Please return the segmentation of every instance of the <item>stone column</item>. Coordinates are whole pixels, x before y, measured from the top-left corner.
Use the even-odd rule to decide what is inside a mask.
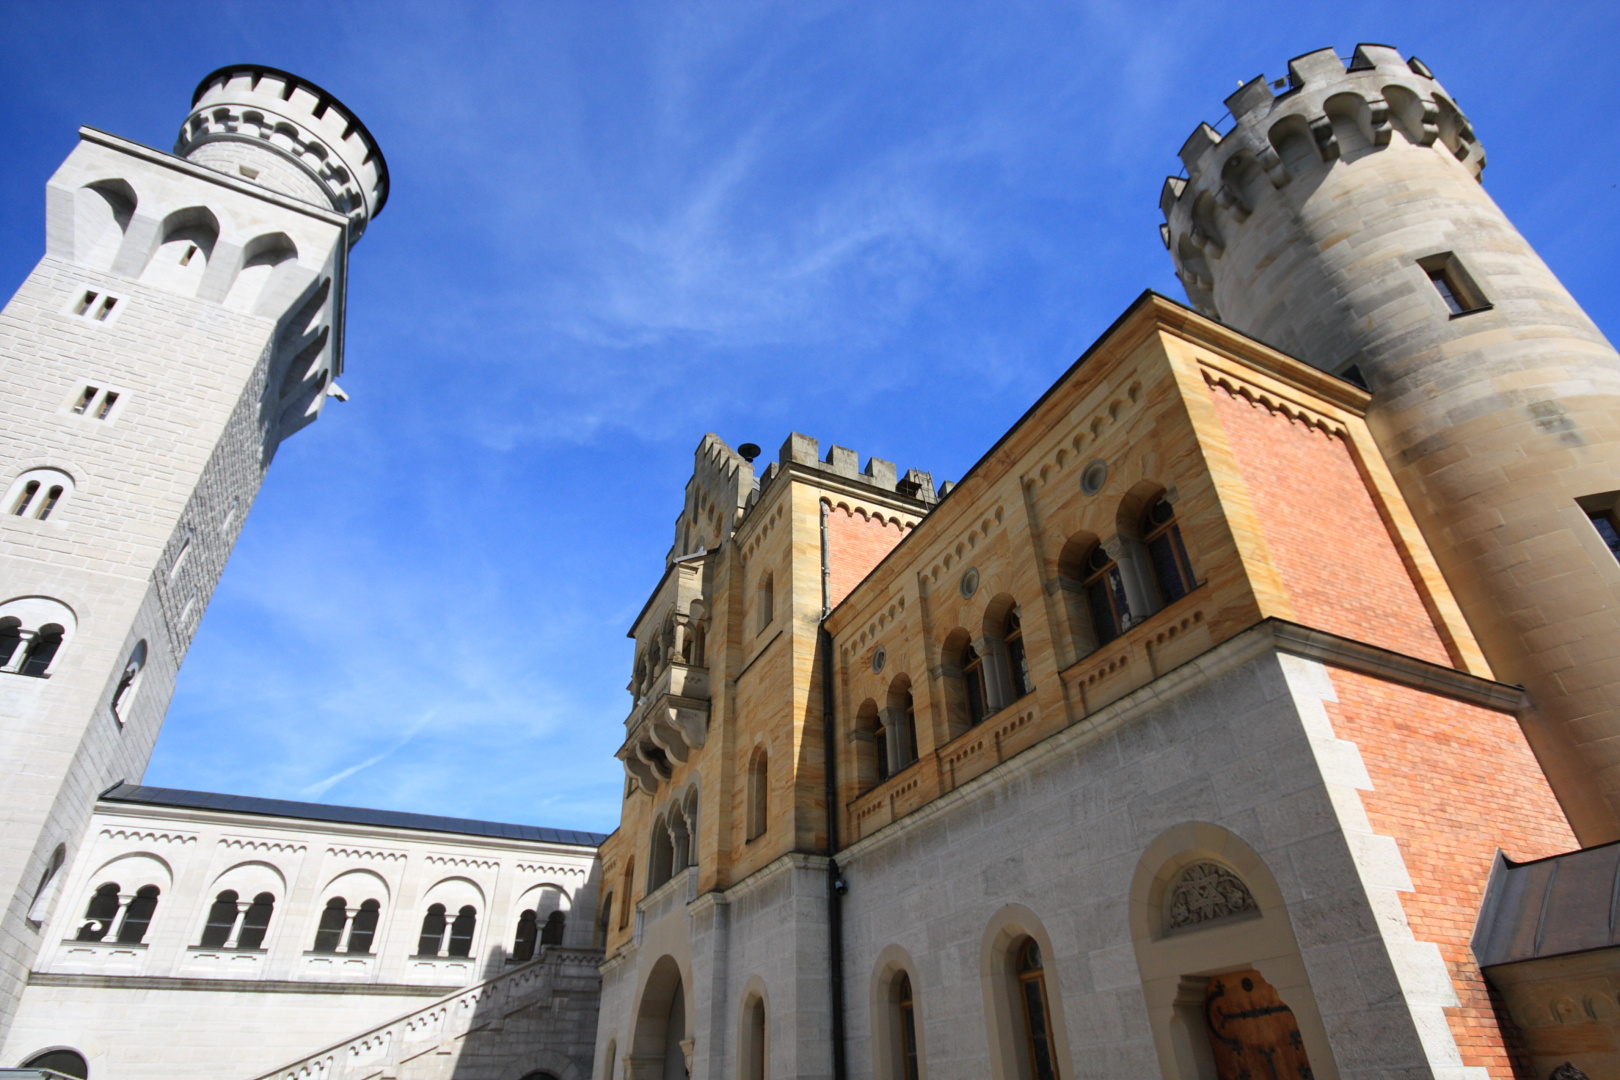
[[[102,940],[115,940],[125,920],[130,903],[134,898],[134,894],[120,894],[118,898],[119,907]]]
[[[350,941],[354,920],[359,909],[351,907],[346,909],[346,920],[340,936],[340,941],[336,949],[336,953],[348,953]]]
[[[236,949],[247,910],[251,905],[250,901],[238,900],[237,905],[237,912],[229,934],[223,948],[230,949]]]

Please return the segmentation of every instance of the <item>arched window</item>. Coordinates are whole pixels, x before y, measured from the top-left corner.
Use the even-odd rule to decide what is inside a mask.
[[[614,894],[610,890],[604,896],[600,907],[594,930],[593,943],[596,948],[605,948],[610,930]]]
[[[9,666],[21,643],[21,621],[15,617],[9,616],[0,619],[0,670]]]
[[[674,857],[673,840],[668,826],[663,815],[659,815],[654,819],[652,827],[650,859],[648,877],[648,890],[652,891],[660,887],[669,880],[674,871],[673,862]]]
[[[512,959],[517,962],[524,962],[533,959],[537,938],[537,925],[536,912],[531,909],[520,913],[513,946]]]
[[[1172,506],[1162,495],[1147,509],[1141,524],[1141,528],[1161,603],[1165,605],[1171,604],[1191,591],[1195,582]]]
[[[896,1028],[900,1042],[899,1046],[903,1080],[920,1080],[920,1063],[916,1033],[913,993],[909,975],[902,972],[896,981],[894,990],[898,1015]]]
[[[347,952],[351,954],[370,955],[380,917],[380,902],[374,899],[365,900],[354,917],[350,930]]]
[[[142,943],[155,913],[160,893],[158,886],[154,885],[140,887],[126,908],[124,918],[117,934],[117,942],[127,944],[137,944]]]
[[[244,915],[236,948],[246,950],[256,950],[262,948],[272,913],[274,902],[274,896],[267,892],[257,894]]]
[[[130,654],[113,695],[111,706],[114,717],[121,723],[125,722],[136,697],[144,670],[147,656],[147,644],[144,639],[136,643]]]
[[[439,955],[447,925],[446,910],[444,905],[435,903],[429,907],[422,924],[417,952],[418,956],[435,956]]]
[[[87,1063],[82,1055],[70,1049],[53,1049],[37,1055],[24,1062],[22,1067],[26,1069],[46,1069],[79,1080],[87,1080],[88,1074]]]
[[[968,721],[970,727],[982,722],[987,714],[987,703],[988,699],[983,664],[983,660],[970,642],[962,647],[959,663],[964,686]]]
[[[563,938],[566,922],[566,912],[559,910],[554,910],[548,915],[540,933],[540,945],[559,945],[563,944]]]
[[[347,920],[346,900],[342,897],[334,897],[328,900],[322,912],[314,942],[312,951],[319,953],[336,953],[341,945],[343,933]]]
[[[1050,1013],[1040,950],[1034,938],[1027,939],[1017,953],[1017,971],[1024,1022],[1027,1062],[1032,1080],[1059,1080],[1055,1056],[1052,1051]]]
[[[211,905],[202,936],[199,943],[201,947],[218,948],[226,946],[235,927],[238,910],[238,894],[233,890],[224,890],[218,894],[215,900]]]
[[[669,823],[671,843],[671,859],[670,870],[672,876],[682,871],[690,864],[691,836],[685,817],[678,807],[672,806],[669,813]]]
[[[743,1080],[766,1080],[768,1069],[767,1027],[765,1006],[762,998],[756,995],[751,997],[744,1009],[744,1026],[741,1050],[741,1073]]]
[[[1034,690],[1029,671],[1019,611],[1016,605],[1008,613],[1003,623],[1002,634],[1005,646],[1010,686],[1014,702]]]
[[[1098,647],[1113,641],[1130,625],[1131,614],[1119,565],[1100,543],[1092,548],[1085,565],[1088,576],[1084,583],[1086,599]]]
[[[623,875],[622,898],[620,902],[619,929],[624,930],[629,924],[630,914],[632,906],[634,875],[635,868],[634,857],[630,856],[627,860]]]
[[[28,647],[19,671],[23,675],[44,678],[62,643],[64,630],[60,624],[47,623],[38,630]]]
[[[26,516],[33,505],[35,497],[39,492],[41,485],[38,480],[29,480],[24,483],[23,487],[12,508],[12,514],[19,517]]]
[[[758,631],[762,632],[771,624],[774,618],[774,573],[766,572],[759,581],[757,602],[758,622]]]
[[[100,941],[104,939],[118,913],[119,907],[119,886],[115,883],[107,883],[98,887],[90,900],[85,912],[85,921],[78,930],[75,941]]]
[[[469,957],[472,948],[476,919],[476,910],[472,905],[462,906],[451,925],[449,941],[448,955],[452,957]]]
[[[758,747],[749,765],[747,799],[747,840],[751,841],[766,832],[768,819],[769,789],[768,754],[764,747]]]

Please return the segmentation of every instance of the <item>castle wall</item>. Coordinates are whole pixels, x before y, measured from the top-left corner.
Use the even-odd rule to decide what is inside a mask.
[[[589,947],[597,893],[595,849],[501,838],[367,826],[108,800],[96,809],[82,853],[63,878],[42,926],[43,946],[22,994],[17,1019],[0,1048],[0,1061],[11,1066],[50,1046],[69,1046],[85,1054],[94,1075],[112,1080],[178,1076],[253,1076],[445,994],[510,970],[522,910],[565,911],[564,947]],[[216,896],[228,887],[239,895],[241,909],[262,890],[275,899],[261,947],[206,946],[200,942]],[[83,941],[94,893],[110,882],[125,905],[143,885],[159,888],[153,919],[139,941],[121,943],[115,930]],[[381,915],[368,950],[316,949],[316,936],[326,904],[343,896],[350,920],[365,901],[377,901]],[[419,943],[427,907],[437,901],[454,913],[465,903],[476,910],[475,934],[466,957],[422,954]]]
[[[1373,787],[1361,796],[1374,830],[1396,838],[1414,887],[1400,899],[1415,936],[1438,944],[1460,1002],[1445,1012],[1465,1065],[1487,1067],[1493,1077],[1509,1078],[1528,1064],[1517,1052],[1517,1034],[1506,1010],[1495,1007],[1470,945],[1497,850],[1516,863],[1541,858],[1577,847],[1576,840],[1513,716],[1457,702],[1445,702],[1353,672],[1336,671],[1331,675],[1338,700],[1326,706],[1337,734],[1359,746]],[[1459,759],[1470,762],[1469,768],[1456,768]]]

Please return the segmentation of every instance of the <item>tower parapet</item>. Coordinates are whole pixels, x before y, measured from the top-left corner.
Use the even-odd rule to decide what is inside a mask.
[[[1253,78],[1225,100],[1233,121],[1225,135],[1202,123],[1180,149],[1186,176],[1170,177],[1161,189],[1162,235],[1191,301],[1199,310],[1316,366],[1363,383],[1373,394],[1368,424],[1498,678],[1526,687],[1531,705],[1520,720],[1582,843],[1620,840],[1620,566],[1602,538],[1620,510],[1620,356],[1481,186],[1485,155],[1468,119],[1423,63],[1386,46],[1362,44],[1347,65],[1329,48],[1293,59],[1286,82]]]
[[[238,64],[220,68],[203,79],[194,93],[193,107],[177,138],[174,153],[192,161],[315,205],[330,206],[351,219],[351,244],[386,203],[389,187],[388,167],[379,146],[361,121],[331,94],[309,81],[287,72],[259,65]]]
[[[1206,315],[1223,317],[1216,295],[1216,270],[1227,246],[1228,223],[1242,225],[1265,195],[1263,184],[1281,190],[1297,176],[1387,148],[1397,127],[1411,145],[1447,150],[1477,180],[1485,167],[1485,155],[1469,121],[1419,58],[1403,59],[1396,49],[1384,45],[1358,44],[1348,66],[1329,47],[1290,60],[1287,78],[1271,83],[1263,75],[1253,78],[1224,100],[1233,124],[1224,137],[1207,123],[1200,123],[1179,151],[1187,176],[1166,178],[1159,203],[1166,220],[1160,231],[1193,305]]]

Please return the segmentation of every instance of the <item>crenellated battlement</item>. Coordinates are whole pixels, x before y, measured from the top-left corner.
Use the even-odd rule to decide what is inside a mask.
[[[1486,157],[1468,120],[1419,58],[1404,59],[1392,46],[1359,44],[1347,65],[1330,47],[1291,59],[1287,77],[1273,82],[1260,75],[1246,83],[1224,101],[1233,123],[1224,135],[1208,123],[1200,123],[1178,152],[1187,175],[1167,177],[1160,193],[1161,235],[1192,303],[1204,313],[1219,318],[1213,283],[1232,229],[1241,226],[1267,196],[1340,161],[1351,161],[1387,149],[1397,130],[1407,144],[1448,152],[1478,179]]]
[[[259,65],[229,65],[206,76],[195,90],[192,110],[177,137],[174,153],[198,163],[316,205],[329,205],[351,219],[351,244],[385,205],[389,190],[389,173],[380,147],[362,122],[329,92],[291,73]]]
[[[851,482],[896,495],[930,506],[937,501],[931,472],[909,469],[901,476],[895,463],[870,456],[864,471],[860,467],[860,456],[857,451],[836,445],[831,446],[824,457],[820,453],[818,439],[795,432],[791,433],[780,449],[778,459],[761,474],[759,489],[761,495],[781,472],[794,465],[830,474]]]

